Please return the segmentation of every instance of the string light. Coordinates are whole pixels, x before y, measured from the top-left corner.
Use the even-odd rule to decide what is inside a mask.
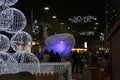
[[[93,16],[88,16],[90,15],[83,17],[79,16],[75,16],[72,18],[67,19],[73,23],[79,23],[83,21],[85,23],[91,22],[92,20],[96,20],[98,19]]]

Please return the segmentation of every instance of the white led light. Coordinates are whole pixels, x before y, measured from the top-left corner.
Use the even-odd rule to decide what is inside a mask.
[[[15,8],[11,8],[13,19],[12,20],[12,24],[10,25],[11,26],[4,30],[9,33],[13,33],[13,34],[19,31],[21,31],[25,28],[27,23],[26,18],[23,13],[19,10]]]
[[[22,31],[20,32],[19,32],[13,35],[11,39],[11,47],[14,49],[12,50],[19,51],[27,50],[28,46],[30,49],[32,46],[32,41],[33,43],[31,35],[30,35],[26,32]]]
[[[12,13],[12,11],[9,6],[8,6],[1,4],[0,5],[0,30],[2,31],[8,28],[8,26],[9,28],[12,23],[13,18]]]
[[[17,0],[0,0],[0,3],[2,3],[6,5],[11,6],[17,3],[19,1]]]
[[[31,53],[24,51],[17,51],[14,55],[13,53],[13,57],[19,62],[17,63],[39,63],[39,61],[36,56],[32,53]]]
[[[10,47],[10,41],[8,37],[4,35],[0,34],[0,52],[7,52]]]
[[[44,7],[45,10],[49,10],[49,7]]]
[[[88,16],[90,15],[84,17],[78,16],[74,16],[74,18],[69,18],[68,20],[72,22],[73,23],[79,23],[83,21],[85,23],[91,22],[93,20],[97,21],[96,20],[98,19],[93,16]]]

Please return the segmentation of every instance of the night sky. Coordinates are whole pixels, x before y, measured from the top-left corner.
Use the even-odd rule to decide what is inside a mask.
[[[101,17],[105,15],[104,14],[105,5],[103,0],[91,0],[93,1],[89,0],[19,0],[17,4],[14,6],[17,8],[24,12],[24,13],[28,19],[31,15],[30,14],[31,10],[33,10],[33,15],[34,13],[35,18],[40,19],[43,13],[43,9],[45,6],[49,6],[50,8],[50,14],[56,15],[60,18],[63,18],[64,19],[70,16],[82,16],[91,15],[95,16],[99,18],[103,18]]]
[[[104,0],[19,0],[18,3],[13,6],[14,7],[15,7],[22,11],[25,15],[27,19],[27,21],[30,25],[32,22],[32,20],[36,20],[40,21],[44,20],[46,15],[51,17],[55,15],[60,20],[58,21],[64,22],[64,23],[69,25],[73,27],[71,28],[77,31],[82,30],[82,26],[84,27],[85,26],[88,30],[92,28],[97,27],[97,31],[96,29],[95,34],[98,34],[94,37],[96,37],[96,39],[98,39],[101,32],[103,32],[105,28],[105,4]],[[82,23],[74,24],[69,22],[68,20],[70,17],[79,16],[83,16],[81,17],[87,16],[89,15],[93,16],[97,18],[97,23],[100,23],[96,27],[95,22],[86,24]],[[45,6],[49,6],[50,8],[50,10],[49,11],[45,11],[44,8]],[[33,14],[31,13],[32,11],[33,13]]]
[[[25,15],[27,19],[28,24],[30,24],[31,25],[33,20],[38,20],[39,22],[44,21],[47,16],[48,20],[50,17],[52,20],[52,16],[56,15],[59,20],[59,22],[62,22],[66,24],[72,28],[70,29],[72,29],[77,32],[82,31],[84,27],[88,29],[88,31],[90,30],[94,30],[95,32],[95,36],[91,38],[92,37],[88,38],[92,40],[95,39],[97,39],[98,40],[101,33],[105,31],[106,24],[105,19],[106,21],[105,12],[105,3],[108,3],[110,6],[119,11],[120,7],[118,4],[120,3],[120,1],[118,0],[19,0],[18,3],[11,7],[15,7],[22,11]],[[85,17],[83,16],[87,16],[89,15],[93,16],[97,18],[97,21],[94,21],[90,23],[86,23],[88,24],[82,22],[80,23],[75,24],[70,22],[70,21],[67,20],[70,18],[76,16],[80,16]],[[50,8],[49,11],[45,11],[44,8],[46,6],[48,6]],[[81,36],[78,40],[78,42],[82,39],[86,37],[82,36],[84,37]],[[95,23],[100,23],[97,25],[95,25]],[[94,27],[97,27],[97,29],[94,29]]]

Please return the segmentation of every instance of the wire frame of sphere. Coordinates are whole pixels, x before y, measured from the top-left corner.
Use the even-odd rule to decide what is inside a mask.
[[[0,34],[0,52],[7,52],[10,47],[10,41],[8,37],[2,34]]]
[[[18,32],[12,36],[11,41],[11,46],[13,50],[17,51],[21,51],[25,50],[28,51],[26,50],[31,49],[32,45],[32,41],[33,43],[31,35],[30,36],[27,32],[21,31],[22,32]]]
[[[11,6],[17,3],[19,1],[17,0],[0,0],[0,5],[2,3],[6,5]]]
[[[26,51],[17,51],[14,55],[13,53],[13,57],[19,62],[17,63],[39,63],[39,61],[37,57],[32,53],[30,53]]]
[[[5,52],[0,52],[0,62],[3,63],[17,63],[16,59],[11,55]]]
[[[0,29],[1,31],[7,29],[9,26],[10,28],[10,26],[12,23],[13,18],[12,11],[9,6],[3,5],[5,4],[0,4]]]
[[[21,31],[26,27],[26,22],[27,24],[26,18],[23,13],[19,10],[15,8],[11,8],[13,16],[12,14],[13,17],[12,22],[12,24],[10,25],[11,26],[4,30],[8,33],[16,34],[14,33]]]

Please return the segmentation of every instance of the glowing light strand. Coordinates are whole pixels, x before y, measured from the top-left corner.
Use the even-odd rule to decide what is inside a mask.
[[[72,22],[73,23],[79,23],[83,21],[85,23],[91,22],[93,20],[97,20],[97,18],[93,16],[88,15],[88,16],[83,17],[83,18],[80,16],[74,16],[74,18],[69,18],[68,20]]]
[[[87,35],[85,36],[91,36],[95,34],[94,31],[83,31],[78,33],[80,34],[78,35],[85,35],[83,36]]]

